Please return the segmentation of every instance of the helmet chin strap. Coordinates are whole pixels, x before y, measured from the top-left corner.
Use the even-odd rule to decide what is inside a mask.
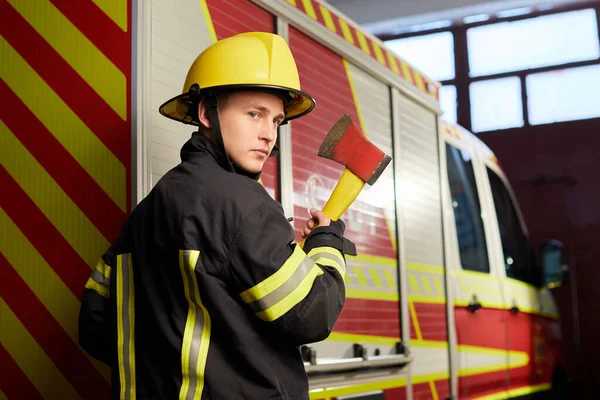
[[[211,130],[217,145],[223,153],[226,159],[228,165],[231,171],[235,172],[234,166],[229,157],[225,147],[221,131],[217,108],[217,96],[212,94],[204,98],[206,104],[209,117],[209,120],[211,124]]]

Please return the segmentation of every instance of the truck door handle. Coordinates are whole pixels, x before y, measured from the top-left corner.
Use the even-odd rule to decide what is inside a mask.
[[[515,305],[513,305],[510,309],[511,314],[518,314],[520,311],[519,307]]]
[[[480,309],[482,308],[482,304],[477,300],[473,300],[468,304],[467,309],[469,312],[474,313]]]

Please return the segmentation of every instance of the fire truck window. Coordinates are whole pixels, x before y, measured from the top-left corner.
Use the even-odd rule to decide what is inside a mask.
[[[487,169],[497,216],[502,246],[504,262],[507,276],[534,285],[538,284],[536,277],[538,275],[533,253],[530,243],[523,230],[511,198],[508,191],[500,177],[490,169]]]
[[[447,170],[449,184],[454,215],[462,268],[466,270],[488,273],[490,269],[483,223],[481,216],[481,210],[471,158],[469,154],[447,144],[446,148]]]

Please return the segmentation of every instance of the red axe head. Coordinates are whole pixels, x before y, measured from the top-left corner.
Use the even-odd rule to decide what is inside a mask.
[[[319,156],[333,160],[343,165],[368,184],[371,185],[377,180],[392,159],[384,153],[366,138],[358,126],[352,121],[350,117],[346,114],[335,124],[326,136],[320,147],[318,154]]]

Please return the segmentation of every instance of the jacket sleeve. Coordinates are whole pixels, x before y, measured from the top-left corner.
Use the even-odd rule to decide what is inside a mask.
[[[258,207],[243,221],[230,247],[230,258],[228,271],[243,302],[247,303],[256,316],[272,326],[272,328],[296,345],[320,341],[328,337],[342,309],[345,299],[344,277],[346,270],[345,258],[342,253],[344,226],[341,221],[330,226],[317,228],[310,234],[305,243],[304,250],[294,243],[294,231],[285,217],[279,203],[267,202]]]
[[[100,361],[110,365],[110,356],[111,348],[110,341],[112,336],[111,323],[112,318],[110,282],[114,264],[114,256],[112,246],[103,256],[99,261],[90,276],[85,286],[79,313],[78,328],[78,335],[79,345],[89,354]]]
[[[116,309],[117,297],[116,278],[118,274],[118,262],[122,265],[129,248],[131,218],[125,223],[120,236],[107,250],[98,262],[85,285],[80,308],[78,322],[78,341],[80,346],[90,355],[100,361],[111,366],[117,358],[117,329],[116,320],[117,314]]]

